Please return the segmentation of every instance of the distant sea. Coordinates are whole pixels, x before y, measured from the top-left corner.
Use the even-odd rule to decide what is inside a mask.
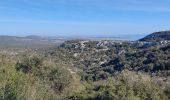
[[[78,36],[74,37],[76,36],[72,37],[68,37],[68,38],[73,39],[83,39],[87,40],[85,39],[94,40],[117,40],[130,41],[135,41],[140,39],[146,36],[146,34],[142,35],[144,34],[136,34],[134,35],[129,35],[115,36],[87,36],[81,37],[83,36]]]

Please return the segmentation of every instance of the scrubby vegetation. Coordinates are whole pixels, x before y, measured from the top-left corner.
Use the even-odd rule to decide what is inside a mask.
[[[12,55],[9,53],[3,54],[5,53],[0,53],[0,100],[169,100],[170,98],[170,47],[168,43],[163,44],[159,42],[150,43],[146,42],[108,41],[94,41],[75,40],[71,41],[67,41],[58,47],[51,48],[45,49],[31,50],[24,53]]]
[[[164,78],[158,76],[152,77],[146,73],[142,72],[137,72],[125,70],[113,77],[109,77],[108,79],[93,82],[91,81],[81,81],[78,73],[73,73],[70,68],[66,63],[62,63],[58,64],[58,63],[51,62],[43,57],[38,55],[31,55],[33,56],[24,55],[21,59],[17,61],[13,60],[17,58],[1,55],[0,80],[0,99],[3,100],[63,100],[120,100],[168,100],[170,97],[170,86],[168,82],[164,80]]]
[[[67,68],[68,65],[60,63],[58,65],[52,62],[49,63],[49,61],[43,57],[36,55],[29,56],[27,55],[22,56],[18,61],[14,60],[18,58],[1,55],[0,76],[0,99],[3,100],[50,100],[54,100],[63,98],[71,93],[73,93],[81,89],[82,88],[80,83],[79,82],[79,77],[75,75],[72,75]],[[77,87],[78,89],[71,90]]]
[[[107,79],[109,80],[100,81],[92,83],[89,83],[85,85],[86,87],[86,89],[75,95],[71,97],[71,99],[78,100],[168,100],[168,95],[164,92],[168,90],[165,90],[163,89],[162,84],[163,84],[161,80],[155,80],[149,76],[142,73],[139,73],[127,71],[123,71],[123,72],[115,77],[111,78]]]

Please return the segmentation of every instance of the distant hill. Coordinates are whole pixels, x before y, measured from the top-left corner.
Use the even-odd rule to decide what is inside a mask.
[[[25,38],[34,39],[42,39],[42,37],[41,36],[33,35],[28,35],[30,36],[26,36]]]
[[[170,31],[161,31],[159,32],[155,32],[139,40],[140,41],[154,42],[157,42],[165,40],[170,40]]]
[[[9,36],[5,35],[1,35],[0,38],[0,49],[5,48],[42,48],[56,45],[64,41],[65,40],[61,40],[57,38],[56,38],[52,40],[50,40],[47,38],[43,38],[39,36],[30,35],[30,36],[23,37]]]

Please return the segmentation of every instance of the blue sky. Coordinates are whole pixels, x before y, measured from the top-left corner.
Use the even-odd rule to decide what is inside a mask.
[[[3,35],[21,35],[21,36],[34,34],[32,35],[59,36],[112,36],[129,35],[133,35],[148,34],[155,31],[168,30],[170,29],[170,0],[0,0],[0,34]]]

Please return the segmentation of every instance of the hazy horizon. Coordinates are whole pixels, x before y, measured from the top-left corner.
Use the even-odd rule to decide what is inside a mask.
[[[122,35],[124,34],[118,35],[115,34],[106,36],[102,35],[90,35],[92,36],[88,35],[61,35],[63,34],[59,35],[36,35],[32,34],[20,35],[7,35],[9,34],[5,35],[7,34],[3,34],[1,35],[0,36],[7,36],[22,37],[35,36],[39,36],[43,38],[43,37],[46,38],[61,38],[76,39],[102,39],[117,40],[137,40],[142,38],[148,35],[149,34],[130,34]]]

